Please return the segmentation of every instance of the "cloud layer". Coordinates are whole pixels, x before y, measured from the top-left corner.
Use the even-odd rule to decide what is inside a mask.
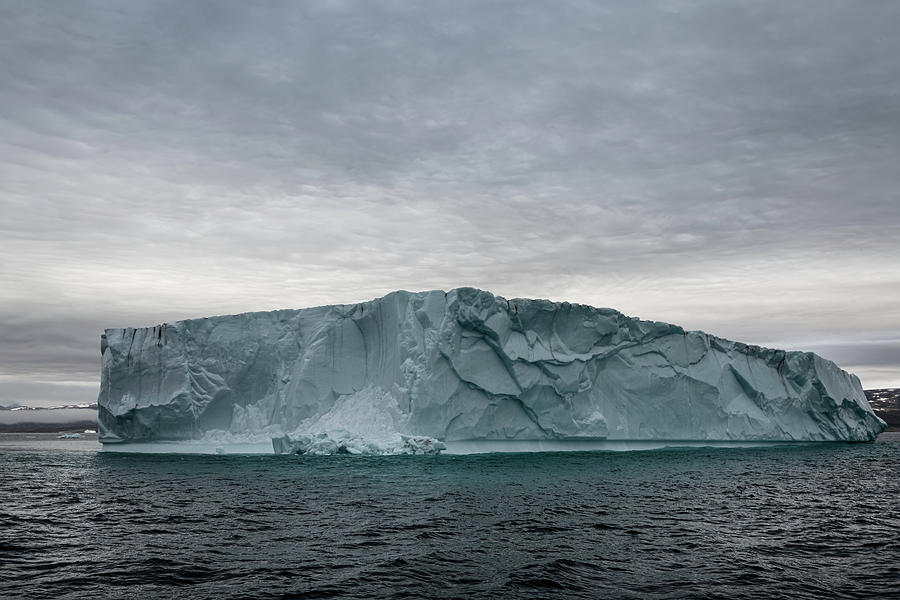
[[[0,10],[0,401],[42,402],[44,390],[72,384],[72,394],[90,395],[97,377],[99,332],[106,326],[141,325],[211,314],[366,300],[397,288],[418,290],[473,285],[509,296],[540,296],[614,307],[634,316],[670,321],[749,342],[820,351],[861,375],[865,387],[900,385],[900,168],[900,5],[894,2],[677,2],[619,3],[427,2],[204,3],[96,1],[51,4],[13,1]]]

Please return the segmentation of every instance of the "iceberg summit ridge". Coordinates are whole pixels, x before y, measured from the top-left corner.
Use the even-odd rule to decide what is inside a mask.
[[[102,370],[99,403],[99,441],[142,449],[160,442],[184,442],[221,451],[244,444],[290,453],[427,453],[508,448],[571,449],[666,441],[698,443],[872,441],[887,425],[869,407],[858,378],[814,353],[764,349],[666,323],[641,320],[608,308],[521,298],[506,299],[478,289],[460,288],[449,291],[395,292],[369,302],[193,319],[144,328],[107,329],[101,338]]]

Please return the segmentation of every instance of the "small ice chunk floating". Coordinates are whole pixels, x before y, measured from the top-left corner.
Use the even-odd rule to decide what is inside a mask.
[[[460,288],[449,291],[395,292],[365,303],[192,319],[148,328],[107,329],[101,339],[102,375],[99,402],[99,440],[115,450],[156,451],[401,454],[610,448],[637,449],[670,445],[733,445],[778,442],[872,441],[887,426],[870,409],[857,377],[813,353],[776,350],[739,343],[665,323],[640,320],[611,309],[533,299],[506,299],[478,289]]]

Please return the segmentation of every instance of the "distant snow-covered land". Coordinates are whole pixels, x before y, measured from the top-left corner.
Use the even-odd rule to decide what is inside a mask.
[[[866,396],[874,412],[888,424],[889,430],[900,430],[900,388],[865,390]]]

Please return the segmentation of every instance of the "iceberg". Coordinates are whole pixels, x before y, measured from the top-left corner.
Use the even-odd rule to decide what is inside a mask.
[[[507,299],[472,287],[448,291],[395,292],[369,302],[193,319],[144,328],[109,328],[101,337],[102,371],[99,399],[99,440],[108,448],[158,451],[175,443],[180,451],[213,447],[218,453],[243,449],[281,453],[433,454],[439,452],[554,450],[787,442],[872,441],[887,426],[871,410],[857,377],[813,353],[761,348],[664,323],[631,318],[613,309],[535,299]]]

